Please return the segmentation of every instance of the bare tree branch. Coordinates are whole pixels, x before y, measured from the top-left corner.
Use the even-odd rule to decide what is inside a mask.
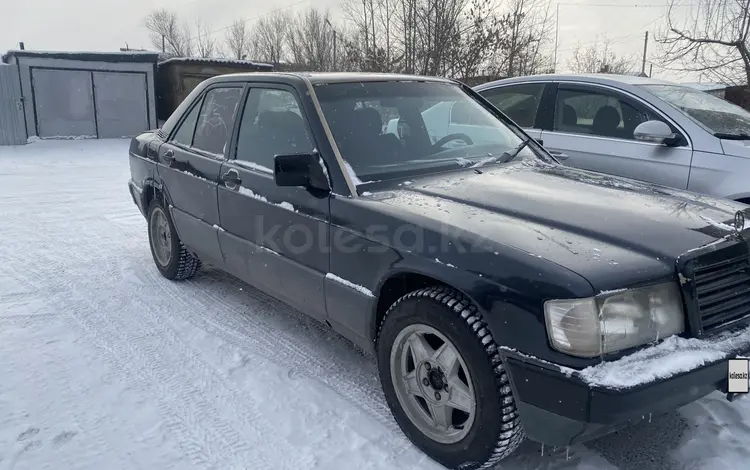
[[[601,42],[584,46],[579,44],[574,50],[573,55],[568,64],[569,68],[576,73],[600,73],[623,74],[630,74],[637,70],[636,62],[633,59],[625,57],[619,57],[609,49],[609,43],[606,39]]]
[[[265,62],[273,64],[278,64],[285,60],[287,56],[287,43],[290,33],[290,27],[292,23],[292,19],[287,12],[277,11],[268,16],[260,18],[254,28],[252,35],[252,42],[256,51],[256,58]]]
[[[196,23],[197,36],[196,39],[196,54],[202,58],[209,58],[214,56],[217,51],[217,42],[211,35],[208,25],[204,24],[199,19]]]
[[[225,44],[228,56],[233,59],[240,60],[247,59],[251,52],[251,40],[250,33],[246,20],[240,18],[233,22],[226,31],[225,36]]]
[[[682,71],[695,72],[708,79],[718,79],[727,83],[738,84],[750,82],[750,48],[748,42],[750,35],[750,0],[698,0],[698,5],[691,9],[684,20],[680,23],[675,9],[681,5],[682,0],[670,0],[667,26],[656,39],[660,46],[663,58],[660,65],[665,68],[675,65],[681,66]]]
[[[176,12],[161,8],[151,12],[144,18],[144,25],[148,30],[150,34],[150,39],[153,47],[163,52],[166,56],[175,57],[186,57],[191,55],[192,51],[192,41],[190,29],[187,25],[180,26],[179,18]]]

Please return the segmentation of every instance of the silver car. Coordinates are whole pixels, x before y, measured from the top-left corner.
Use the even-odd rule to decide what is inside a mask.
[[[473,88],[521,126],[534,138],[540,140],[548,151],[570,166],[617,175],[731,199],[750,204],[750,113],[722,99],[686,86],[648,78],[613,75],[572,75],[552,74],[505,79],[480,85]]]

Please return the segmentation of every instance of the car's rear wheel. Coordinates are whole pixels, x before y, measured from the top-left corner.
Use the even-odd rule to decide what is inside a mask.
[[[149,207],[148,218],[148,231],[150,247],[155,264],[164,277],[171,280],[184,280],[193,277],[202,264],[196,256],[189,253],[178,237],[173,223],[169,214],[160,201],[154,200]]]
[[[490,333],[475,306],[461,293],[446,287],[428,287],[407,294],[393,304],[382,321],[378,339],[378,365],[385,396],[397,422],[409,439],[430,457],[451,469],[474,469],[487,468],[511,454],[520,445],[524,438],[508,378]]]

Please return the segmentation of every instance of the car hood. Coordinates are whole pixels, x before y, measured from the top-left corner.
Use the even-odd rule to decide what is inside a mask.
[[[675,275],[675,261],[678,256],[692,249],[736,234],[733,224],[736,211],[749,209],[743,204],[554,164],[524,161],[493,167],[482,167],[480,174],[472,170],[429,177],[401,183],[398,189],[379,194],[373,192],[373,197],[412,213],[424,220],[438,220],[442,225],[454,227],[496,244],[520,250],[556,263],[580,274],[602,289],[622,287],[622,283],[637,283],[653,278]]]
[[[721,139],[721,143],[724,153],[731,156],[738,157],[750,158],[750,140],[739,140]]]

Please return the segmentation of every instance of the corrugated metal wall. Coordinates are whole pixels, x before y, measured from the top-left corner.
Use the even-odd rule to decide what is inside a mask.
[[[16,145],[25,144],[27,139],[23,111],[23,104],[21,98],[20,79],[19,81],[18,69],[16,65],[10,65],[0,64],[0,145]]]

